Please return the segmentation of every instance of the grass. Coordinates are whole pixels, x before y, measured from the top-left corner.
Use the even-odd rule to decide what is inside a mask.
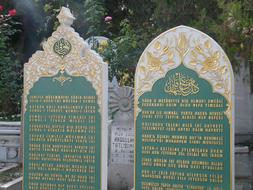
[[[13,180],[22,176],[22,166],[20,165],[16,167],[8,170],[1,173],[0,174],[0,185],[4,184]]]

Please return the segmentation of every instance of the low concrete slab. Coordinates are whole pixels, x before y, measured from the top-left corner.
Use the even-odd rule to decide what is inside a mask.
[[[21,190],[22,188],[22,181],[23,177],[20,177],[12,181],[7,183],[0,186],[0,190]]]

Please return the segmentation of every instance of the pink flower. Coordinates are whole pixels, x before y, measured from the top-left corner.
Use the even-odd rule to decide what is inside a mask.
[[[4,6],[2,5],[0,5],[0,11],[3,11],[4,10]]]
[[[16,14],[16,9],[12,9],[8,11],[8,15],[11,16],[15,16]]]
[[[106,22],[111,22],[112,21],[112,17],[110,16],[106,16],[104,20]]]

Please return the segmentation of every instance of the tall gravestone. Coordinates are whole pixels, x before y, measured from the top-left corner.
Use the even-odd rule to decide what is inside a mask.
[[[161,34],[150,43],[141,56],[137,68],[135,78],[135,190],[149,190],[154,189],[165,190],[169,189],[178,190],[196,189],[201,190],[234,190],[234,184],[234,78],[230,62],[223,50],[215,41],[205,34],[192,28],[184,26],[179,26]]]
[[[130,190],[133,186],[133,175],[134,153],[134,98],[133,88],[124,86],[125,87],[118,87],[117,82],[112,83],[113,89],[110,94],[109,99],[109,111],[112,117],[111,131],[110,138],[110,150],[108,174],[108,186],[110,190]]]
[[[107,83],[107,66],[95,52],[90,50],[84,41],[74,30],[71,26],[74,19],[68,8],[63,7],[58,17],[60,25],[48,40],[43,45],[43,51],[37,51],[24,67],[24,99],[23,103],[24,109],[23,119],[24,123],[23,136],[24,153],[23,166],[24,173],[23,184],[23,190],[75,190],[85,189],[88,190],[103,190],[107,189],[107,92],[108,88]]]

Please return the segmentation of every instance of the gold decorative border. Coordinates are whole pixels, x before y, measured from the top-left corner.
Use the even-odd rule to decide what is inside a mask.
[[[231,126],[232,120],[231,115],[232,107],[231,109],[232,97],[232,82],[228,78],[233,77],[233,73],[231,65],[226,55],[219,45],[215,41],[205,34],[192,28],[183,26],[179,26],[161,34],[150,43],[143,53],[138,63],[135,78],[136,101],[138,105],[138,100],[140,96],[146,92],[151,91],[154,83],[159,79],[164,77],[168,71],[177,67],[182,63],[189,68],[199,73],[200,77],[210,82],[214,91],[224,96],[228,102],[228,108],[225,113],[227,116]],[[137,116],[140,110],[138,106],[137,106],[138,109]]]
[[[227,56],[219,44],[206,34],[193,28],[185,26],[178,26],[167,31],[161,34],[152,41],[146,48],[142,54],[137,65],[135,77],[134,105],[135,109],[134,114],[135,140],[136,138],[136,120],[138,115],[141,110],[138,105],[140,96],[147,92],[151,91],[154,84],[158,80],[165,77],[166,73],[182,64],[198,73],[199,77],[204,79],[210,83],[213,88],[213,92],[219,93],[225,97],[228,103],[228,107],[225,113],[229,121],[230,127],[230,172],[231,190],[234,190],[234,171],[233,167],[234,161],[234,85],[234,76],[231,64]],[[134,165],[134,186],[136,183],[135,179],[136,175],[136,165]],[[136,164],[136,154],[134,154],[134,164]],[[135,152],[136,150],[136,141],[135,143]]]
[[[24,112],[26,111],[27,99],[30,90],[37,81],[42,77],[50,77],[54,76],[61,70],[63,65],[66,73],[71,76],[82,76],[86,78],[93,86],[96,91],[98,98],[98,103],[101,111],[102,99],[102,94],[103,68],[102,70],[103,65],[108,66],[102,59],[95,51],[91,50],[81,37],[75,32],[73,28],[65,25],[60,25],[57,29],[47,41],[43,43],[43,47],[44,51],[37,51],[29,60],[29,62],[24,65]],[[63,58],[54,52],[53,47],[56,42],[62,38],[68,40],[71,44],[72,50]]]

